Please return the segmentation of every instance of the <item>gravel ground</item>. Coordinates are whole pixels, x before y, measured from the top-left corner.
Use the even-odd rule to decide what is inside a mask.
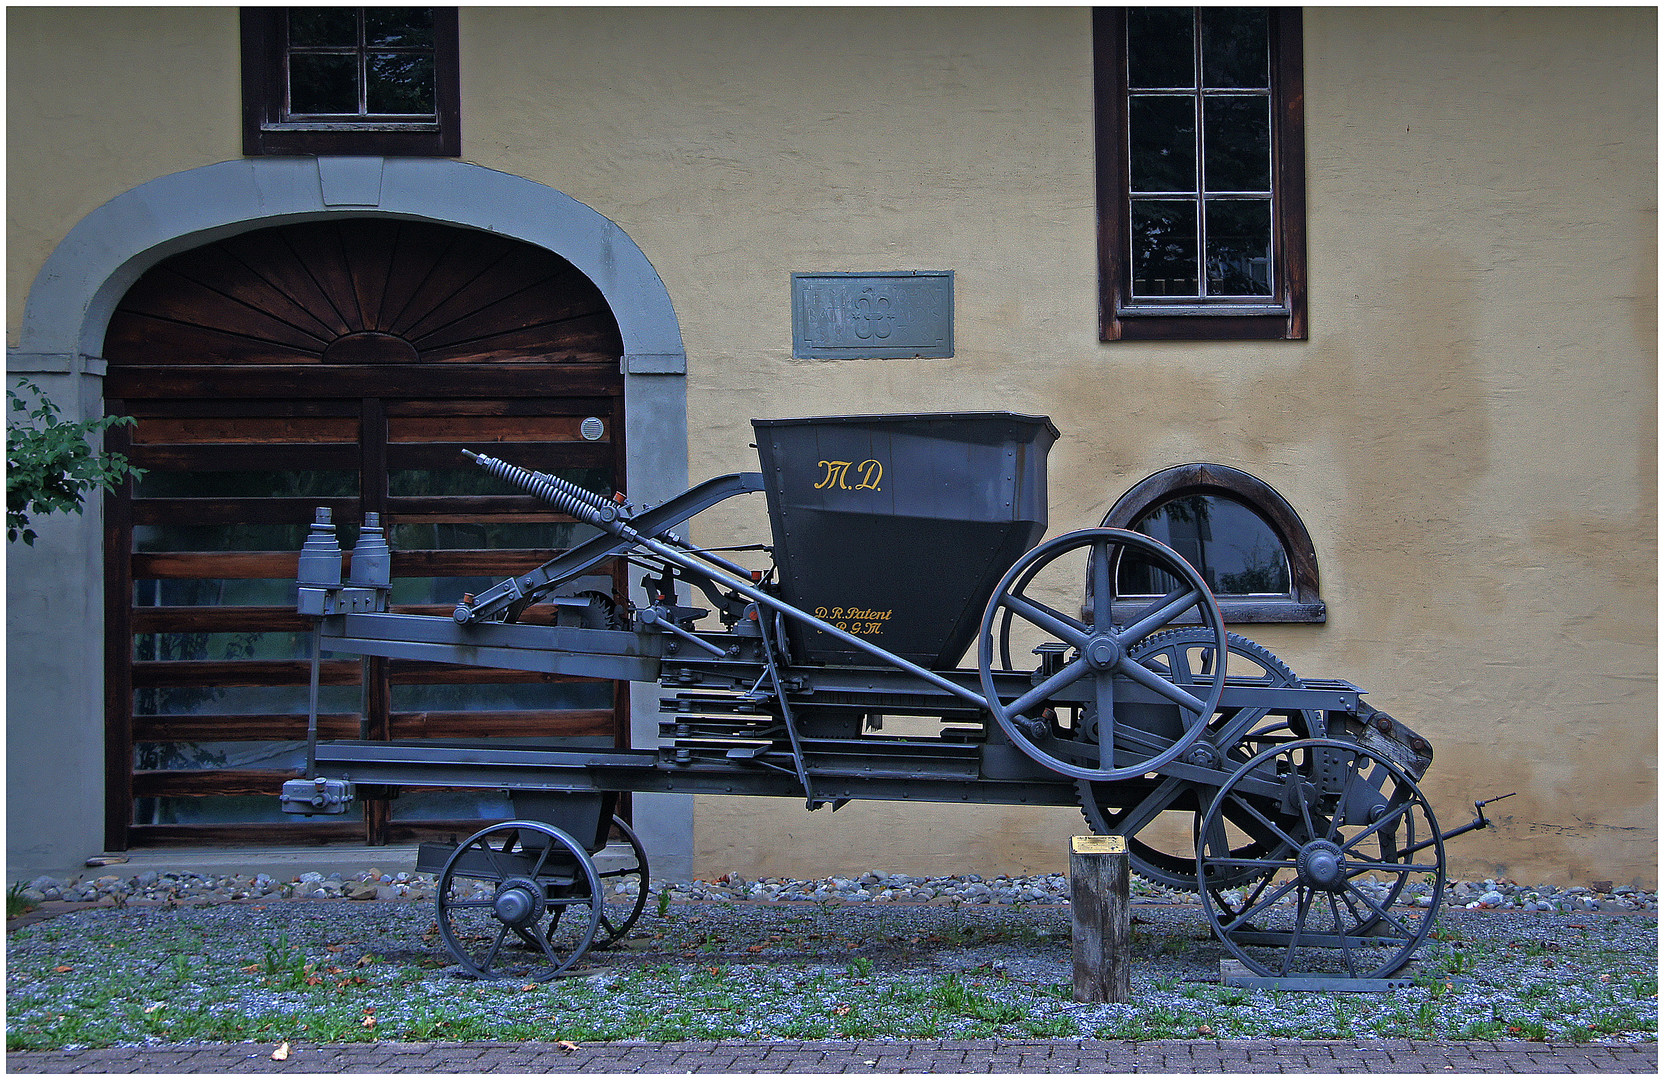
[[[1613,909],[1540,912],[1489,904],[1481,897],[1508,887],[1500,882],[1440,912],[1434,936],[1408,972],[1416,984],[1385,994],[1284,993],[1220,986],[1220,961],[1227,956],[1199,908],[1142,890],[1133,907],[1133,1005],[1092,1005],[1073,1002],[1069,909],[1038,892],[1052,882],[952,879],[960,899],[874,901],[898,880],[812,884],[809,901],[674,900],[729,891],[746,894],[771,882],[676,883],[663,890],[676,902],[653,903],[620,947],[586,956],[584,973],[543,984],[482,983],[463,977],[434,933],[432,904],[390,899],[422,893],[423,882],[296,881],[223,904],[211,895],[262,889],[257,883],[190,890],[159,876],[151,888],[174,888],[172,902],[151,903],[138,895],[66,912],[8,935],[8,1038],[11,1049],[302,1038],[312,1040],[472,1038],[606,1040],[1001,1037],[1546,1039],[1556,1041],[1654,1041],[1657,1028],[1657,923],[1652,910],[1615,910],[1618,904],[1656,905],[1652,894],[1529,893],[1586,900]],[[368,901],[282,899],[331,889]],[[1035,901],[997,902],[1002,889],[1036,890]],[[852,886],[870,892],[867,901],[839,897]],[[909,878],[908,894],[937,885]]]

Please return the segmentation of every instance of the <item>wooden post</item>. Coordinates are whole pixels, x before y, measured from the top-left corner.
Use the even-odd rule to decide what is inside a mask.
[[[1128,906],[1129,866],[1125,837],[1117,835],[1072,837],[1070,861],[1074,995],[1074,1001],[1124,1003],[1130,999],[1130,915]]]

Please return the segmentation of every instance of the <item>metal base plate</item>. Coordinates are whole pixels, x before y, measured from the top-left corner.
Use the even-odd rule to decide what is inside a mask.
[[[1256,976],[1242,962],[1232,959],[1220,959],[1220,983],[1232,987],[1281,991],[1383,993],[1412,987],[1416,984],[1412,977],[1400,977],[1380,979],[1334,977],[1310,975],[1277,977]]]

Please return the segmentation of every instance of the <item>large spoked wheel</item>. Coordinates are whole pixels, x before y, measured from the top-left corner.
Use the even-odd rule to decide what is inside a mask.
[[[649,888],[648,864],[644,849],[638,837],[622,818],[613,816],[612,827],[628,844],[630,851],[621,863],[596,871],[604,891],[600,924],[595,942],[591,947],[604,950],[622,939],[639,918],[646,904]]]
[[[1033,760],[1061,774],[1081,780],[1117,782],[1153,772],[1186,752],[1206,730],[1224,689],[1227,636],[1220,611],[1204,581],[1182,557],[1159,542],[1135,532],[1099,528],[1067,534],[1032,549],[1005,574],[985,610],[978,647],[981,684],[991,712],[1008,738]],[[1184,685],[1131,658],[1132,646],[1193,610],[1199,611],[1220,659],[1206,684]],[[1005,652],[1013,620],[1028,624],[1061,643],[1066,652],[1056,670],[1010,702],[1001,700],[993,680],[996,656]],[[1114,576],[1123,556],[1132,551],[1177,582],[1173,589],[1147,606],[1124,628],[1113,621]],[[1158,732],[1118,723],[1115,682],[1122,677],[1152,691],[1161,702],[1178,706],[1179,731]],[[1080,619],[1056,610],[1030,594],[1028,590],[1062,563],[1083,559],[1092,602]],[[1057,705],[1073,708],[1076,723],[1064,728],[1055,717]]]
[[[1307,739],[1268,748],[1241,766],[1222,788],[1201,821],[1197,866],[1203,908],[1224,946],[1256,974],[1273,977],[1386,978],[1407,964],[1433,927],[1444,887],[1444,849],[1433,810],[1413,779],[1400,766],[1357,744],[1329,739]],[[1416,878],[1431,884],[1425,907],[1396,904]],[[1256,883],[1239,889],[1221,887],[1220,880],[1259,874]],[[1265,846],[1268,854],[1240,853],[1249,842]]]
[[[510,821],[481,830],[457,848],[445,865],[437,884],[438,929],[444,942],[465,971],[479,978],[510,978],[543,981],[565,972],[590,947],[601,927],[603,912],[601,880],[587,852],[562,830],[538,821]]]
[[[1083,815],[1095,833],[1126,835],[1131,870],[1148,880],[1179,891],[1197,891],[1195,843],[1202,815],[1218,793],[1219,787],[1168,775],[1142,796],[1130,799],[1126,785],[1076,781]],[[1323,734],[1320,713],[1303,711],[1287,716],[1259,709],[1222,709],[1210,719],[1208,730],[1185,758],[1218,769],[1233,769],[1269,745]],[[1162,631],[1133,646],[1131,658],[1182,685],[1194,687],[1211,676],[1216,662],[1212,631],[1199,626]],[[1302,686],[1300,680],[1278,657],[1254,641],[1235,634],[1227,634],[1232,684],[1277,688]],[[1214,882],[1216,888],[1235,888],[1259,879],[1262,873],[1246,868],[1237,874],[1222,874]],[[1233,855],[1261,857],[1273,850],[1264,841],[1249,838]]]

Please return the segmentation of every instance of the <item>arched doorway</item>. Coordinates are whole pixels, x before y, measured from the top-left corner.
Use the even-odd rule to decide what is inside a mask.
[[[113,849],[156,843],[358,840],[384,844],[458,832],[479,816],[503,816],[487,794],[383,792],[355,823],[282,820],[272,796],[303,759],[306,689],[304,626],[293,614],[293,565],[314,505],[330,505],[349,545],[364,512],[381,512],[395,548],[396,610],[447,612],[458,598],[569,546],[578,525],[466,466],[459,449],[487,443],[494,453],[604,491],[624,488],[623,345],[617,321],[597,286],[565,259],[535,245],[469,229],[382,217],[338,217],[244,232],[170,257],[143,273],[117,304],[104,342],[106,411],[139,418],[118,436],[146,476],[106,504],[105,584],[107,601],[106,721],[107,845]],[[627,695],[612,684],[377,660],[325,663],[320,725],[325,737],[564,740],[628,744]],[[587,418],[600,420],[600,438],[582,433]]]

